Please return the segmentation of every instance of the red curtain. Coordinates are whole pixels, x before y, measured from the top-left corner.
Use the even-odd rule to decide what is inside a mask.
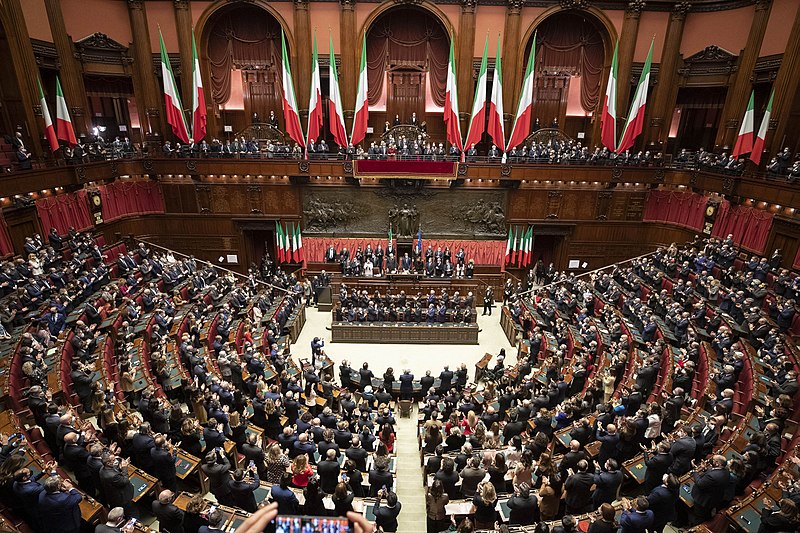
[[[712,236],[724,238],[729,234],[733,235],[734,242],[749,250],[760,254],[764,252],[774,215],[770,213],[745,206],[731,206],[730,202],[724,200],[720,205],[717,218],[712,231]]]
[[[649,222],[664,222],[690,228],[696,230],[701,230],[704,223],[704,214],[707,204],[708,198],[700,194],[678,191],[650,191],[647,196],[643,220]]]
[[[435,16],[418,10],[405,9],[392,11],[380,17],[369,29],[367,37],[368,100],[370,104],[375,104],[380,99],[386,75],[387,64],[394,65],[428,65],[432,97],[437,106],[444,106],[450,41],[447,33]]]
[[[110,221],[126,215],[134,214],[163,213],[165,209],[162,191],[159,183],[152,181],[116,181],[109,185],[104,185],[99,187],[102,203],[102,214],[105,221]]]
[[[798,269],[800,269],[800,249],[799,247],[795,256],[793,264],[793,268]]]
[[[77,230],[83,230],[92,226],[92,220],[90,216],[86,191],[81,190],[74,193],[69,193],[40,199],[36,201],[37,213],[41,221],[43,234],[47,235],[51,228],[56,228],[59,234],[65,235],[72,226]]]
[[[4,256],[13,255],[14,253],[13,243],[11,239],[9,234],[7,225],[4,217],[0,209],[0,256]]]
[[[454,256],[463,246],[467,261],[471,259],[478,265],[502,265],[505,255],[506,241],[472,241],[427,239],[423,239],[423,250],[430,245],[433,249],[449,247]],[[386,238],[331,238],[303,237],[303,249],[306,261],[315,262],[320,262],[324,261],[325,252],[332,243],[338,252],[345,246],[351,254],[360,246],[363,251],[369,243],[374,250],[379,243],[385,248],[387,242]]]

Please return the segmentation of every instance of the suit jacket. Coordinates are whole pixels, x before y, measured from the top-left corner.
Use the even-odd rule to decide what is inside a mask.
[[[176,471],[175,460],[173,456],[168,450],[161,448],[153,448],[151,451],[152,474],[162,481],[166,487],[174,487],[176,483]]]
[[[320,489],[327,494],[332,494],[338,482],[338,478],[340,471],[340,467],[338,461],[325,459],[318,464],[317,468],[317,472],[320,478]]]
[[[696,505],[712,509],[720,505],[724,500],[726,489],[730,482],[730,476],[729,471],[725,468],[713,468],[700,475],[695,472],[695,483],[692,489],[692,497]]]
[[[104,466],[100,473],[101,490],[102,490],[106,499],[107,506],[111,508],[119,506],[122,507],[131,502],[133,497],[133,486],[130,482],[129,476],[116,467],[110,468]]]
[[[209,487],[211,492],[216,496],[229,494],[229,487],[227,482],[229,478],[230,466],[229,460],[223,456],[220,462],[209,464],[205,463],[201,465],[201,469],[205,475],[209,478]]]
[[[154,438],[152,436],[139,433],[136,433],[133,437],[132,441],[133,457],[135,465],[148,472],[152,470],[152,464],[151,451],[155,446]]]
[[[696,441],[690,436],[686,436],[674,442],[670,449],[670,455],[673,461],[668,471],[679,477],[688,472],[691,468],[691,462],[694,457],[696,446]]]
[[[115,527],[109,526],[105,524],[99,524],[94,528],[94,533],[118,533],[121,531],[119,527]]]
[[[631,510],[623,512],[619,520],[621,527],[620,533],[644,533],[645,530],[650,528],[654,521],[654,515],[653,511],[648,509],[648,510],[642,513]]]
[[[81,519],[79,504],[82,499],[81,495],[77,490],[73,489],[68,492],[63,492],[59,491],[51,494],[42,491],[39,496],[38,507],[38,513],[40,525],[43,531],[47,531],[57,533],[76,532],[80,529]]]
[[[257,506],[255,499],[254,492],[260,485],[258,474],[256,474],[251,482],[243,481],[228,480],[228,487],[230,504],[240,507],[246,511],[252,513],[256,512]]]
[[[592,496],[593,505],[597,508],[603,503],[612,503],[616,498],[618,489],[622,481],[623,476],[621,471],[616,471],[612,472],[597,472],[594,476],[594,482],[596,486],[595,490]]]
[[[659,486],[662,482],[663,476],[669,469],[672,462],[672,458],[669,454],[663,453],[665,454],[658,454],[645,458],[645,464],[647,468],[645,473],[644,484],[644,488],[645,492],[648,492]]]
[[[159,521],[161,531],[168,533],[183,533],[183,528],[184,512],[172,504],[163,504],[157,500],[152,502],[152,510],[153,514]]]
[[[647,496],[649,504],[649,509],[653,511],[654,517],[653,529],[658,530],[669,522],[675,519],[677,515],[676,510],[676,504],[679,497],[678,493],[670,491],[667,487],[662,484],[651,491]]]

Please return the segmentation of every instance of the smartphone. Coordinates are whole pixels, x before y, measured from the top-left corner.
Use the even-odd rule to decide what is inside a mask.
[[[248,464],[248,468],[253,468],[255,465],[254,461],[252,460],[250,460]]]
[[[275,518],[275,533],[349,533],[349,523],[347,518],[336,518],[313,516],[295,516],[281,515]]]
[[[124,527],[127,528],[131,527],[135,527],[137,520],[136,518],[131,518],[126,524]]]

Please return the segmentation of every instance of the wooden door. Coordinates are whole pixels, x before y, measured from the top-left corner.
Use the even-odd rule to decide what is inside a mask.
[[[559,128],[563,129],[565,121],[570,79],[570,75],[551,75],[541,74],[535,78],[536,89],[534,114],[539,118],[541,128],[548,128],[550,127],[554,117],[558,119]]]
[[[395,116],[399,115],[401,123],[407,123],[412,114],[416,112],[419,122],[425,120],[423,116],[425,107],[425,72],[414,70],[396,70],[388,72],[388,80],[389,86],[387,106],[387,119],[392,124]]]
[[[275,111],[275,115],[279,118],[279,122],[283,122],[283,114],[281,110],[281,92],[277,77],[277,73],[272,66],[264,70],[243,70],[242,72],[245,115],[249,124],[253,113],[257,113],[262,122],[266,121],[270,111]],[[285,127],[280,123],[281,128]]]

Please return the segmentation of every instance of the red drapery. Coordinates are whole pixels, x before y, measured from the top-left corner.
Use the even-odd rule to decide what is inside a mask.
[[[102,203],[102,213],[104,221],[109,221],[131,214],[164,213],[164,203],[162,191],[159,183],[152,181],[116,181],[108,185],[99,186]]]
[[[800,269],[800,248],[798,248],[798,249],[793,262],[793,268]]]
[[[53,226],[62,235],[66,234],[71,226],[78,230],[83,230],[92,226],[92,221],[89,211],[86,190],[81,190],[74,193],[69,193],[40,199],[36,201],[37,213],[41,221],[43,234],[47,235]]]
[[[422,11],[405,9],[392,11],[380,17],[369,29],[367,37],[368,100],[371,105],[377,103],[381,96],[386,75],[387,65],[428,65],[432,99],[439,106],[443,106],[446,88],[449,47],[449,36],[436,17]]]
[[[733,235],[734,242],[756,253],[763,253],[771,227],[774,216],[773,214],[745,206],[733,206],[725,199],[720,205],[717,217],[712,232],[712,236],[724,238],[729,234]]]
[[[664,222],[690,228],[696,230],[701,230],[704,223],[704,214],[707,204],[708,198],[703,195],[689,192],[675,191],[650,191],[647,196],[643,220],[649,222]]]
[[[13,255],[14,251],[13,247],[13,243],[11,240],[6,222],[1,209],[0,212],[0,256]]]
[[[463,247],[468,262],[471,258],[478,265],[502,265],[505,255],[506,241],[476,241],[436,239],[427,239],[423,237],[423,248],[427,249],[429,245],[435,250],[438,246],[443,249],[448,246],[453,256]],[[345,246],[351,254],[360,246],[363,251],[369,243],[373,249],[380,243],[385,249],[387,242],[387,238],[333,238],[303,237],[303,249],[306,261],[315,262],[320,262],[324,261],[325,252],[332,243],[339,253]]]

